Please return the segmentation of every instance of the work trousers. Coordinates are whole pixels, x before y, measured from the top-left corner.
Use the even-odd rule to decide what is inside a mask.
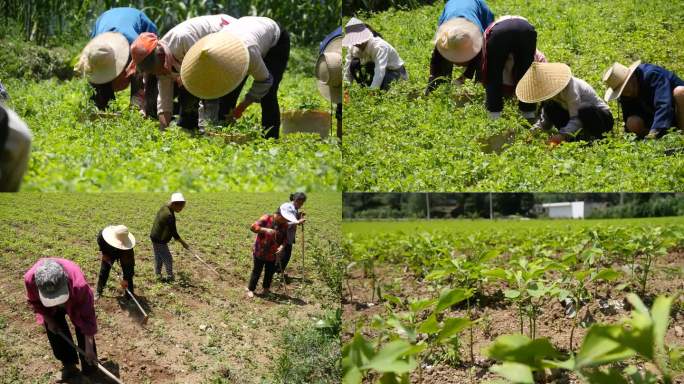
[[[276,270],[276,265],[275,261],[267,261],[253,256],[253,267],[248,286],[249,291],[255,291],[261,274],[264,270],[264,276],[262,286],[265,289],[270,289],[271,284],[273,276]]]
[[[85,358],[81,355],[59,335],[48,330],[47,325],[45,325],[47,336],[55,358],[61,361],[63,365],[76,365],[80,360],[83,373],[88,374],[95,372],[97,368],[93,365],[89,365],[85,360]],[[73,340],[70,330],[66,321],[66,312],[63,308],[58,308],[53,318],[61,331],[68,339]],[[85,351],[85,337],[79,327],[75,326],[76,337],[78,346]],[[96,353],[96,347],[94,344],[94,348]]]

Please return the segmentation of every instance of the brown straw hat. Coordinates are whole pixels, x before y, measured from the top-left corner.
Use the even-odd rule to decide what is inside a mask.
[[[534,62],[516,86],[516,95],[519,100],[526,103],[537,103],[552,98],[560,92],[567,86],[571,79],[572,75],[570,67],[563,63],[540,63]]]
[[[247,75],[249,63],[249,55],[246,47],[242,40],[230,32],[222,31],[205,36],[194,44],[184,57],[181,67],[181,80],[186,89],[196,97],[209,100],[218,98],[227,94],[235,89]]]
[[[481,51],[483,43],[483,35],[481,30],[477,25],[462,17],[458,17],[447,21],[440,26],[436,33],[434,43],[437,49],[442,56],[453,63],[465,63],[471,60]]]
[[[129,56],[129,44],[127,39],[121,33],[115,32],[105,32],[93,38],[84,48],[75,69],[85,75],[90,83],[97,84],[104,84],[113,81],[125,69]]]
[[[316,64],[316,74],[319,93],[325,98],[335,104],[340,104],[342,100],[342,38],[339,37],[332,40],[326,47],[323,53],[320,55]]]
[[[603,74],[603,81],[608,87],[604,99],[608,102],[616,99],[620,97],[628,81],[633,75],[638,66],[642,63],[639,59],[628,67],[616,62]]]

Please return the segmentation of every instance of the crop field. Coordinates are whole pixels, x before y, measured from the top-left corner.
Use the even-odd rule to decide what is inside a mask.
[[[52,355],[44,330],[37,325],[32,311],[26,302],[22,275],[40,257],[60,257],[73,260],[81,266],[92,288],[96,284],[100,263],[96,238],[99,231],[107,225],[125,223],[136,237],[135,291],[150,317],[144,326],[135,304],[119,300],[116,274],[112,272],[103,296],[95,303],[99,329],[96,338],[99,359],[126,383],[338,383],[340,375],[339,300],[341,281],[340,197],[333,193],[311,193],[304,207],[308,220],[305,230],[305,256],[302,260],[302,235],[300,229],[289,268],[292,281],[286,287],[276,276],[270,296],[258,296],[251,300],[245,299],[245,289],[252,265],[251,252],[254,236],[248,228],[260,215],[271,212],[288,197],[284,194],[210,193],[187,194],[188,205],[177,216],[179,233],[197,254],[219,273],[220,277],[175,242],[168,244],[174,256],[175,283],[156,282],[149,232],[157,210],[169,197],[165,194],[78,194],[49,194],[22,193],[0,196],[0,292],[0,383],[49,383],[60,370],[59,363]],[[112,269],[121,271],[117,262]]]
[[[469,81],[462,87],[443,85],[429,96],[422,95],[427,83],[433,38],[444,2],[439,1],[432,5],[410,10],[392,10],[369,15],[359,13],[359,17],[383,35],[384,39],[394,46],[404,61],[410,78],[407,82],[395,83],[388,93],[361,88],[355,84],[348,88],[350,100],[345,106],[345,126],[343,184],[346,191],[673,191],[680,189],[684,178],[684,135],[672,132],[657,142],[645,142],[623,132],[622,118],[616,102],[609,103],[617,124],[614,129],[604,140],[591,144],[580,142],[551,147],[546,144],[547,134],[532,134],[513,101],[507,101],[502,120],[491,121],[484,106],[484,88]],[[571,67],[574,75],[587,81],[603,97],[605,90],[600,77],[615,60],[627,65],[637,59],[662,66],[684,77],[684,51],[680,49],[684,36],[684,9],[676,2],[660,0],[635,2],[627,0],[596,1],[488,0],[488,4],[496,16],[512,14],[525,16],[538,31],[538,46],[550,62],[565,62]],[[461,69],[454,69],[454,78],[458,77]]]
[[[346,265],[343,292],[343,383],[621,383],[684,383],[684,217],[654,219],[493,221],[477,220],[383,222],[345,222],[343,226]]]
[[[107,114],[98,114],[93,103],[89,101],[91,89],[84,79],[66,81],[48,80],[38,82],[25,79],[1,79],[12,97],[8,103],[26,122],[35,135],[29,167],[22,188],[26,191],[113,191],[117,192],[186,190],[199,192],[208,191],[282,192],[297,189],[312,191],[338,191],[341,156],[338,139],[331,137],[324,140],[312,134],[292,134],[278,140],[267,140],[261,137],[261,107],[253,105],[235,125],[209,128],[211,135],[194,137],[176,127],[160,133],[157,120],[144,119],[136,112],[128,109],[129,91],[120,92]],[[279,89],[281,111],[314,110],[330,111],[330,104],[318,94],[314,72],[317,47],[293,47],[288,68]]]

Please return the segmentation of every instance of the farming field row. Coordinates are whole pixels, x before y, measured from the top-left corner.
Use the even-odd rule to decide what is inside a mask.
[[[611,220],[575,222],[561,221],[499,222],[462,220],[447,226],[425,222],[406,222],[378,231],[369,230],[371,226],[382,227],[383,222],[345,223],[346,274],[344,291],[343,360],[344,382],[439,383],[494,382],[497,378],[516,383],[584,382],[609,383],[674,382],[683,379],[681,294],[684,289],[684,221],[680,218],[663,219]]]
[[[249,300],[245,299],[245,289],[251,268],[254,236],[248,227],[263,214],[271,212],[288,199],[285,194],[208,193],[187,195],[187,207],[177,215],[178,231],[209,268],[175,242],[169,245],[174,257],[175,283],[163,283],[155,278],[153,253],[149,233],[157,210],[169,197],[165,194],[72,193],[43,195],[30,193],[0,196],[0,285],[3,295],[0,301],[0,383],[32,382],[45,383],[54,382],[54,372],[59,372],[59,361],[52,358],[44,329],[36,324],[31,308],[26,303],[26,294],[22,276],[41,256],[66,258],[79,264],[92,288],[101,264],[96,240],[98,232],[107,225],[124,223],[136,237],[135,260],[136,295],[150,317],[143,325],[135,305],[121,300],[116,276],[113,271],[103,295],[95,304],[99,330],[96,336],[98,356],[110,370],[127,383],[189,382],[206,383],[257,383],[286,382],[290,378],[300,382],[316,377],[321,382],[334,382],[339,375],[339,287],[341,276],[338,265],[340,241],[339,217],[341,210],[338,194],[311,193],[305,207],[309,218],[304,238],[298,237],[290,268],[291,283],[285,286],[276,277],[272,294]],[[117,262],[112,269],[121,270]]]
[[[516,102],[507,101],[501,120],[492,121],[488,118],[484,103],[484,88],[469,81],[462,87],[443,85],[429,96],[422,95],[427,83],[434,36],[444,2],[436,2],[432,5],[409,10],[396,10],[367,14],[360,11],[356,15],[376,30],[393,46],[404,61],[410,80],[395,83],[388,92],[378,92],[353,84],[347,88],[351,102],[345,106],[345,139],[343,145],[343,184],[346,191],[401,192],[424,191],[456,192],[469,191],[675,191],[680,188],[684,167],[684,157],[680,149],[684,144],[684,135],[673,133],[657,141],[645,142],[623,132],[621,111],[615,101],[609,104],[617,123],[608,137],[593,144],[578,142],[551,147],[545,143],[549,135],[530,132],[530,125],[518,114]],[[684,39],[684,29],[677,24],[684,16],[682,7],[670,1],[637,2],[626,0],[596,1],[490,0],[486,2],[497,16],[520,15],[528,19],[537,31],[537,46],[550,62],[561,62],[570,65],[573,75],[586,81],[601,95],[606,91],[601,79],[604,72],[613,62],[630,63],[637,60],[662,66],[681,75],[684,71],[684,52],[679,47]],[[455,68],[454,77],[461,71]]]
[[[81,79],[65,81],[47,80],[38,82],[18,79],[2,79],[11,96],[8,104],[29,126],[34,136],[29,167],[24,179],[23,191],[73,191],[78,192],[115,191],[119,192],[184,190],[189,191],[238,191],[253,192],[288,191],[298,188],[309,191],[334,191],[340,189],[340,174],[341,154],[337,140],[333,138],[323,140],[313,134],[293,134],[277,141],[262,139],[261,134],[261,113],[259,105],[252,108],[235,125],[209,128],[211,135],[192,137],[178,127],[160,133],[158,121],[142,118],[139,113],[129,109],[129,90],[117,94],[117,98],[109,113],[99,115],[89,98],[92,90],[86,81]],[[315,48],[297,47],[293,49],[289,67],[280,86],[281,111],[321,110],[330,111],[330,104],[318,94],[314,74]]]

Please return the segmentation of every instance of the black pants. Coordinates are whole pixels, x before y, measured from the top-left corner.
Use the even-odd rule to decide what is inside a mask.
[[[486,105],[489,112],[501,112],[503,108],[503,70],[509,55],[513,56],[514,63],[513,70],[514,88],[534,61],[537,39],[537,33],[534,27],[526,21],[521,19],[509,19],[497,23],[491,30],[485,47],[487,55],[486,69],[487,73],[486,94]],[[535,104],[530,104],[519,102],[520,111],[535,111]]]
[[[283,249],[282,255],[281,258],[280,266],[276,265],[276,272],[279,273],[283,273],[283,271],[285,271],[288,264],[290,260],[293,248],[293,244],[287,244]]]
[[[98,278],[97,287],[97,292],[101,294],[106,286],[112,265],[118,259],[120,264],[123,272],[123,277],[128,283],[128,288],[132,294],[134,292],[134,284],[133,280],[134,274],[134,263],[129,261],[130,262],[125,262],[119,258],[114,258],[110,257],[111,261],[111,264],[102,259],[101,263],[100,270]]]
[[[449,82],[452,76],[454,64],[442,56],[436,47],[433,50],[430,62],[430,74],[427,88],[425,93],[428,94],[435,90],[440,85]]]
[[[278,41],[275,46],[271,48],[264,58],[264,62],[273,79],[273,83],[267,94],[260,100],[261,108],[262,129],[265,133],[265,138],[278,138],[280,129],[280,111],[277,93],[282,79],[288,63],[290,50],[290,37],[288,32],[283,27],[279,25],[281,33]],[[220,116],[225,116],[236,107],[239,96],[246,81],[245,77],[238,87],[226,96],[226,99],[221,101],[219,109]]]
[[[253,257],[253,267],[248,287],[250,291],[256,290],[257,284],[263,270],[265,270],[262,286],[265,289],[269,289],[271,285],[273,276],[276,270],[275,261],[265,261],[259,258]]]
[[[611,131],[614,125],[614,118],[610,112],[596,107],[586,107],[578,110],[578,117],[584,128],[573,137],[569,138],[570,141],[579,140],[589,141],[601,139],[604,134]],[[559,127],[563,127],[567,125],[570,117],[568,111],[555,101],[546,101],[541,104],[544,111],[554,126]]]
[[[371,62],[362,65],[359,58],[353,58],[350,64],[350,71],[352,75],[352,81],[357,83],[364,87],[370,87],[372,83],[375,71],[375,64]],[[402,78],[402,72],[406,70],[402,68],[399,70],[387,70],[383,79],[380,89],[383,90],[388,90],[393,82]]]
[[[62,362],[63,365],[77,365],[80,357],[81,367],[83,373],[88,374],[95,372],[97,368],[93,365],[89,365],[85,360],[85,358],[81,355],[59,335],[48,330],[46,325],[45,327],[49,342],[55,357]],[[57,324],[62,333],[68,338],[73,341],[71,333],[66,320],[66,310],[58,308],[53,318]],[[78,346],[85,351],[85,338],[79,327],[75,327],[76,337]],[[94,343],[93,347],[96,353],[96,347]]]
[[[155,118],[157,115],[157,98],[158,92],[157,81],[157,77],[153,75],[143,75],[136,72],[131,79],[130,85],[131,89],[131,99],[140,92],[144,92],[144,109],[146,116]],[[115,99],[115,93],[112,86],[112,82],[102,84],[97,84],[89,83],[96,90],[91,98],[95,103],[98,110],[103,110],[107,108],[109,102]]]

